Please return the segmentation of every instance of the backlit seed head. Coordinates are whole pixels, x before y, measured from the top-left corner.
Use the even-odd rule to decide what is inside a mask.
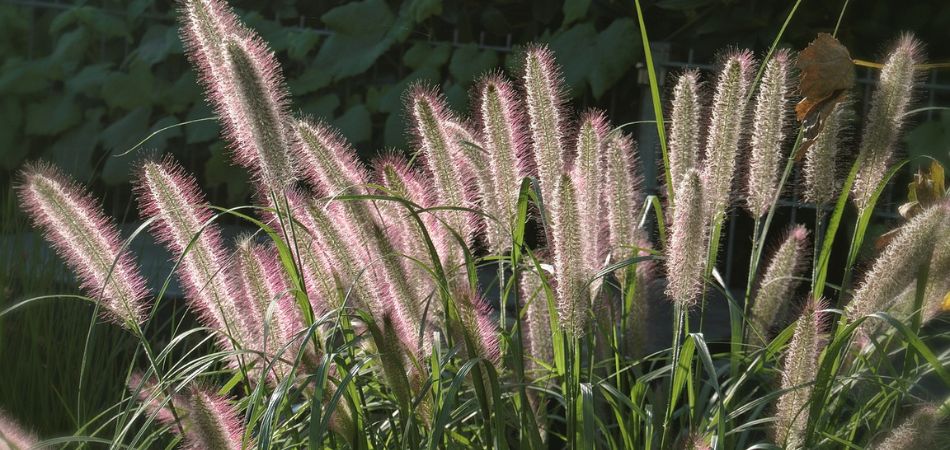
[[[141,216],[154,219],[152,230],[157,240],[165,245],[173,255],[176,263],[180,260],[177,271],[185,286],[190,307],[200,316],[206,325],[223,333],[221,344],[229,348],[227,336],[240,343],[245,337],[237,296],[229,279],[229,262],[220,235],[220,228],[212,220],[212,210],[205,200],[194,178],[172,159],[168,158],[161,162],[146,162],[140,168],[136,183]]]
[[[781,388],[788,391],[779,397],[774,428],[776,443],[787,448],[800,448],[803,443],[805,429],[807,425],[809,416],[808,408],[812,389],[809,383],[813,382],[818,371],[818,357],[823,345],[822,336],[825,324],[825,316],[821,311],[826,307],[824,301],[812,299],[806,306],[798,320],[785,357]]]
[[[526,119],[521,100],[509,81],[500,74],[492,74],[485,77],[479,84],[476,110],[482,138],[483,149],[488,159],[491,175],[493,198],[482,197],[483,208],[500,221],[501,225],[488,225],[487,236],[492,252],[501,253],[510,246],[511,234],[515,226],[513,222],[517,214],[517,202],[520,191],[521,180],[531,174],[531,148],[528,141]]]
[[[708,232],[706,222],[704,190],[700,174],[694,169],[687,171],[679,190],[675,193],[676,201],[670,225],[670,241],[667,253],[666,268],[668,285],[666,291],[669,298],[685,309],[693,306],[702,290]]]
[[[852,191],[856,205],[862,210],[868,206],[874,191],[886,173],[897,143],[898,138],[905,122],[905,114],[911,101],[917,66],[923,60],[920,43],[910,34],[905,34],[899,39],[895,49],[888,56],[881,71],[879,86],[872,96],[858,155],[860,166]]]
[[[584,269],[579,217],[576,190],[572,179],[565,173],[557,184],[558,207],[552,211],[552,223],[555,248],[555,271],[557,282],[557,290],[559,321],[563,329],[573,336],[578,336],[583,333],[589,301],[589,293],[586,287],[588,279]]]
[[[803,171],[805,190],[804,194],[807,201],[820,205],[824,205],[833,202],[839,188],[836,181],[837,156],[845,137],[846,131],[853,117],[853,110],[849,101],[842,101],[837,104],[826,120],[814,143],[807,149]]]
[[[679,187],[679,182],[688,170],[697,167],[700,151],[701,137],[699,121],[702,107],[699,100],[699,73],[693,70],[683,73],[678,79],[673,91],[672,108],[670,120],[669,150],[670,168],[674,189]]]
[[[34,448],[39,441],[36,435],[32,432],[27,430],[20,425],[8,414],[4,411],[0,409],[0,446],[14,450],[24,450]]]
[[[917,450],[931,448],[938,444],[938,433],[946,429],[941,427],[942,418],[938,408],[930,405],[924,405],[888,433],[884,439],[876,445],[869,447],[874,450]]]
[[[145,320],[144,299],[147,294],[144,281],[132,256],[127,250],[123,250],[118,231],[113,221],[106,217],[98,203],[78,185],[64,176],[53,166],[40,163],[27,165],[23,172],[17,190],[22,206],[35,225],[42,229],[45,237],[81,281],[81,288],[88,295],[101,303],[103,318],[131,329]]]
[[[852,321],[864,316],[886,309],[892,299],[896,298],[915,278],[921,266],[930,262],[934,249],[934,237],[948,218],[949,204],[938,204],[920,213],[904,225],[876,260],[855,293],[853,298],[845,310],[848,318]]]
[[[782,146],[785,140],[784,130],[789,112],[788,82],[789,78],[789,56],[787,51],[779,50],[767,63],[757,96],[755,110],[753,116],[753,128],[747,190],[747,206],[753,215],[760,216],[766,213],[774,200],[778,186],[780,168],[783,158]]]
[[[289,102],[279,65],[274,54],[257,34],[243,25],[228,5],[221,0],[183,0],[180,7],[181,33],[189,59],[199,69],[201,81],[222,123],[225,137],[233,148],[236,161],[251,170],[267,190],[279,190],[294,182],[295,173],[291,162],[289,136],[285,125]]]
[[[565,96],[562,77],[559,68],[555,65],[553,54],[546,46],[536,46],[526,52],[523,78],[529,122],[529,130],[543,201],[547,210],[552,211],[557,209],[556,187],[565,168],[566,162],[566,147],[564,143],[565,121],[563,106]]]
[[[807,248],[808,231],[804,226],[798,225],[789,230],[784,240],[773,255],[757,290],[751,311],[749,335],[756,342],[764,344],[770,330],[782,324],[782,318],[789,305],[789,300],[800,283],[798,279],[807,262],[808,253]]]
[[[706,212],[709,218],[721,217],[729,205],[735,172],[739,146],[743,133],[746,114],[746,100],[755,63],[750,51],[744,50],[736,52],[728,57],[719,75],[713,102],[711,119],[706,146],[703,177],[707,186],[705,197],[708,206]]]

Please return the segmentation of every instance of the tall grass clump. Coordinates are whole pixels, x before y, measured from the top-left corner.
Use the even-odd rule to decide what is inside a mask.
[[[931,325],[945,307],[950,276],[950,204],[944,197],[921,207],[869,261],[859,260],[870,214],[891,173],[920,55],[920,44],[906,34],[886,59],[864,126],[856,163],[844,180],[826,173],[846,144],[851,127],[842,107],[831,110],[803,162],[805,189],[787,189],[801,140],[789,113],[796,96],[793,51],[771,48],[758,63],[749,49],[730,52],[716,75],[687,70],[674,85],[669,117],[669,199],[641,191],[637,142],[600,111],[573,114],[553,51],[541,44],[525,48],[516,77],[492,71],[474,86],[471,116],[453,111],[438,88],[418,83],[404,97],[412,158],[396,149],[364,163],[346,137],[326,122],[296,115],[273,52],[222,0],[181,0],[181,34],[236,163],[252,172],[255,188],[254,204],[225,208],[208,204],[194,177],[168,156],[138,162],[135,192],[144,227],[172,253],[173,272],[185,288],[186,310],[165,321],[157,310],[167,290],[147,291],[127,239],[123,241],[92,195],[45,162],[24,166],[18,193],[23,208],[80,280],[83,298],[98,306],[107,325],[124,330],[137,349],[123,385],[113,387],[123,400],[79,423],[74,435],[39,438],[0,414],[0,442],[7,447],[106,445],[136,448],[650,448],[859,448],[908,448],[944,417],[934,408],[911,413],[927,385],[950,384],[950,353],[931,349],[946,333]],[[741,204],[755,224],[745,291],[726,284],[717,255],[724,226]],[[800,192],[821,211],[833,204],[827,228],[773,223],[781,195]],[[852,242],[841,283],[829,281],[829,262],[836,238]],[[712,334],[704,321],[711,313],[729,317],[729,335]],[[223,237],[221,220],[244,222],[249,230],[233,242]],[[859,211],[857,227],[840,227],[850,200]],[[28,314],[34,297],[0,312]]]

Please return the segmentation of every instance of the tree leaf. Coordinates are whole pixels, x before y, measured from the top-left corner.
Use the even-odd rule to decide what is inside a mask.
[[[104,182],[111,185],[119,184],[128,181],[132,162],[140,158],[136,151],[119,157],[112,156],[121,154],[149,135],[148,125],[151,114],[151,108],[143,107],[132,111],[119,120],[108,126],[101,134],[101,140],[108,154],[101,176]],[[145,149],[151,148],[147,143]]]
[[[371,137],[372,125],[369,110],[362,104],[358,104],[348,109],[342,116],[333,121],[333,123],[351,143],[365,142]]]
[[[100,127],[98,120],[87,120],[83,125],[64,134],[46,150],[45,155],[53,163],[78,180],[91,180],[93,170],[92,157],[99,141]]]
[[[205,165],[205,176],[208,187],[219,187],[224,186],[227,191],[227,196],[229,204],[241,204],[247,197],[249,193],[249,182],[248,173],[242,168],[231,163],[230,158],[225,147],[224,143],[219,141],[210,147],[211,157]]]
[[[129,110],[151,105],[153,101],[151,94],[155,85],[155,80],[149,67],[144,64],[133,64],[128,72],[115,72],[104,78],[100,93],[103,99],[110,108],[117,108]]]
[[[0,122],[0,166],[7,170],[12,170],[19,166],[29,151],[29,146],[19,140],[20,132],[23,120],[22,108],[16,98],[8,98],[0,102],[0,115],[5,119]]]
[[[450,46],[446,44],[434,44],[426,42],[416,42],[403,56],[402,61],[408,67],[414,70],[426,68],[438,70],[448,61],[452,50]]]
[[[586,15],[591,2],[590,0],[565,0],[563,6],[564,21],[561,25],[565,27],[578,20],[583,19]]]
[[[457,48],[454,52],[449,67],[450,74],[459,82],[469,83],[478,76],[492,69],[498,65],[498,57],[495,51],[486,49],[481,51],[474,43]]]
[[[58,134],[78,124],[83,116],[73,96],[59,95],[46,97],[38,102],[32,103],[27,107],[27,118],[25,132],[32,135],[53,135]]]

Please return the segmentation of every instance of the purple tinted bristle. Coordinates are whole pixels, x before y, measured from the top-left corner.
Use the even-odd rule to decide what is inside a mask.
[[[175,394],[171,399],[167,399],[165,393],[163,393],[156,380],[152,378],[146,379],[141,372],[133,372],[130,376],[127,385],[130,392],[136,396],[148,415],[164,425],[175,426],[175,416],[172,411],[172,408],[182,408],[185,404],[185,400],[182,396]]]
[[[244,442],[245,429],[237,410],[231,405],[227,399],[218,395],[207,389],[192,386],[190,390],[189,413],[189,421],[193,425],[185,431],[185,441],[194,448],[200,448],[228,450],[240,450],[253,446],[253,442]]]
[[[358,157],[355,149],[340,132],[324,122],[304,119],[295,122],[295,135],[294,152],[301,165],[305,177],[315,187],[328,196],[365,193],[365,185],[369,178],[365,167]],[[314,154],[321,149],[326,155]],[[326,161],[315,159],[319,156],[324,156]],[[316,144],[317,148],[311,148],[307,143]]]
[[[284,128],[273,123],[260,124],[259,115],[269,116],[270,122],[281,123],[288,115],[289,100],[280,67],[273,53],[256,33],[243,25],[227,3],[219,0],[183,0],[180,7],[181,33],[187,55],[199,71],[201,84],[205,87],[207,96],[221,120],[223,132],[231,147],[238,163],[251,169],[257,179],[270,189],[278,189],[293,182],[293,166],[290,162],[288,137]],[[238,70],[249,71],[256,85],[255,92],[264,98],[243,99]],[[234,67],[233,60],[238,49],[247,60]],[[275,125],[277,129],[258,129]]]
[[[11,416],[0,408],[0,446],[14,450],[20,449],[25,450],[33,448],[40,448],[35,446],[39,441],[38,437],[33,432],[28,430],[14,420]]]
[[[242,325],[231,283],[226,254],[220,235],[220,227],[211,221],[213,214],[194,178],[169,156],[160,162],[145,162],[139,171],[135,187],[142,217],[156,218],[150,227],[156,239],[170,250],[176,263],[181,259],[181,263],[177,268],[192,308],[202,319],[205,324],[240,342],[243,332]],[[221,343],[224,348],[229,348],[227,337],[222,336]]]
[[[131,329],[131,323],[141,324],[145,319],[145,306],[142,301],[147,295],[145,283],[129,250],[123,250],[119,234],[114,222],[104,214],[99,204],[80,186],[67,178],[56,168],[46,163],[27,164],[21,175],[22,179],[16,189],[24,208],[35,224],[44,231],[44,235],[81,281],[81,289],[93,298],[100,299],[104,307],[102,318]],[[54,200],[61,205],[55,210],[51,209],[49,202]],[[80,242],[89,242],[89,246],[84,248]],[[52,194],[56,199],[44,198]],[[68,215],[59,218],[58,213]],[[108,286],[103,287],[108,279]]]

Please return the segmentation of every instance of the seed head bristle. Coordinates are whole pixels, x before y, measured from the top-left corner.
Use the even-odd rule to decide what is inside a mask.
[[[898,138],[905,122],[905,113],[910,103],[916,76],[916,66],[922,62],[921,44],[911,35],[906,33],[899,39],[895,48],[888,56],[881,71],[879,86],[872,96],[858,155],[860,165],[852,191],[856,206],[862,210],[868,207],[876,187],[885,175],[893,155]]]
[[[708,206],[706,212],[710,219],[723,216],[729,205],[740,141],[742,137],[747,108],[746,99],[755,63],[750,51],[744,50],[733,53],[728,57],[718,78],[712,109],[711,123],[709,129],[704,162],[704,179],[708,186],[705,195]]]
[[[821,350],[824,325],[824,313],[821,312],[826,306],[824,301],[811,299],[806,306],[798,320],[785,357],[781,389],[786,392],[779,397],[774,432],[777,443],[787,448],[800,448],[803,443],[805,429],[809,418],[809,403],[812,389],[810,385],[814,380],[818,371],[818,357]]]
[[[553,52],[545,46],[535,46],[526,51],[523,80],[525,92],[531,142],[543,200],[546,209],[552,211],[558,209],[557,202],[556,187],[565,168],[567,147],[564,142],[565,124],[563,105],[565,97],[562,76],[554,61]]]
[[[784,130],[789,112],[789,56],[787,51],[780,50],[768,61],[756,98],[756,103],[753,119],[753,128],[747,190],[747,207],[753,215],[760,216],[766,213],[774,200],[778,187],[779,174],[783,153],[782,147],[785,140]]]
[[[693,69],[680,75],[674,88],[672,102],[670,124],[669,147],[670,170],[674,189],[678,188],[680,181],[685,174],[687,170],[697,167],[700,152],[701,136],[699,123],[702,106],[699,100],[699,73]]]
[[[182,260],[177,270],[186,289],[190,307],[202,318],[206,325],[225,334],[220,343],[226,348],[230,347],[227,336],[240,344],[246,338],[238,300],[229,278],[229,263],[221,239],[219,226],[211,222],[212,210],[205,201],[195,179],[169,157],[161,162],[146,162],[140,168],[135,187],[142,217],[155,218],[151,228],[157,240],[166,246],[177,261]]]
[[[586,287],[587,275],[584,266],[580,229],[580,220],[575,186],[569,175],[563,174],[558,184],[556,192],[558,197],[557,208],[552,211],[552,223],[555,248],[555,271],[557,283],[558,312],[561,326],[569,335],[580,336],[583,332],[586,320],[586,312],[589,305],[589,291]]]
[[[694,169],[690,169],[684,176],[679,190],[675,193],[676,201],[670,225],[670,241],[667,253],[666,269],[668,284],[666,292],[670,299],[685,309],[693,306],[702,290],[708,232],[706,224],[704,190],[700,174]]]
[[[0,409],[0,447],[12,450],[25,450],[34,448],[39,441],[38,437],[32,432],[27,430],[19,424],[6,412]]]
[[[102,304],[102,318],[131,329],[145,320],[145,307],[144,300],[147,295],[145,283],[131,254],[122,248],[118,231],[113,221],[108,218],[94,199],[78,185],[64,176],[53,166],[41,163],[27,165],[23,171],[17,191],[22,206],[35,225],[42,229],[44,236],[80,279],[82,290]]]
[[[892,299],[897,297],[915,278],[920,267],[930,262],[934,249],[934,239],[937,232],[948,218],[949,204],[940,204],[931,207],[917,215],[902,227],[894,238],[875,261],[870,270],[865,276],[864,281],[857,289],[851,301],[845,309],[847,317],[852,321],[886,308]]]
[[[799,283],[798,278],[806,263],[808,254],[807,249],[807,242],[808,232],[804,226],[798,225],[788,231],[783,241],[772,256],[754,298],[751,310],[749,335],[751,339],[761,344],[765,344],[769,331],[777,326],[782,326],[782,318],[789,305],[789,300]]]
[[[180,9],[182,38],[189,58],[198,69],[209,99],[221,119],[224,135],[233,149],[236,162],[251,169],[255,176],[268,190],[279,191],[294,182],[294,167],[291,161],[288,131],[285,125],[288,114],[289,101],[279,65],[274,54],[256,33],[243,25],[228,5],[221,0],[183,0]]]
[[[530,149],[525,128],[525,115],[521,105],[521,100],[509,81],[499,74],[492,74],[485,77],[479,84],[476,113],[477,112],[484,149],[487,155],[491,174],[490,176],[494,198],[482,198],[482,205],[501,222],[501,226],[488,226],[487,233],[490,249],[493,253],[502,253],[510,244],[510,235],[515,226],[513,222],[517,214],[517,202],[522,178],[530,174]]]
[[[825,121],[824,125],[813,143],[806,152],[803,170],[805,189],[804,196],[807,201],[820,205],[825,205],[833,202],[839,188],[836,179],[837,156],[845,136],[845,132],[853,116],[851,103],[847,100],[838,103]]]

